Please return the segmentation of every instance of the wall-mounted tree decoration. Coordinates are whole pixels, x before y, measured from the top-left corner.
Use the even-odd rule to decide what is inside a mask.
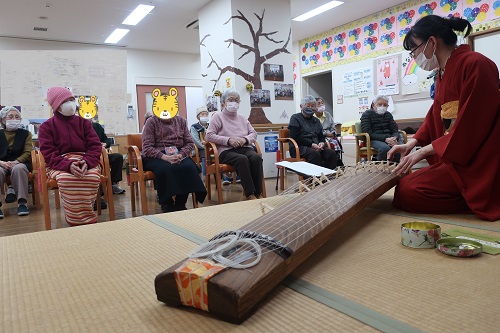
[[[224,41],[228,44],[228,48],[233,44],[245,50],[247,50],[237,59],[239,60],[248,55],[253,54],[254,60],[253,73],[248,73],[241,69],[230,66],[223,67],[215,60],[210,52],[208,52],[211,60],[207,67],[207,69],[214,65],[218,69],[219,73],[218,77],[210,80],[214,82],[213,91],[215,90],[219,81],[226,72],[231,72],[241,77],[247,81],[253,84],[253,89],[262,89],[261,74],[262,65],[266,61],[282,53],[290,54],[287,48],[291,38],[291,27],[289,31],[287,40],[276,40],[271,37],[279,31],[263,32],[263,23],[265,12],[265,8],[261,15],[254,13],[259,22],[257,27],[255,28],[246,16],[238,9],[239,15],[233,15],[223,24],[225,25],[234,19],[242,20],[247,25],[253,41],[253,45],[247,45],[241,42],[231,38]],[[267,118],[262,108],[252,108],[248,120],[254,124],[259,124],[272,123]],[[259,44],[263,38],[275,44],[282,44],[282,46],[271,51],[265,54],[261,54]],[[205,46],[204,41],[210,35],[206,35],[200,42],[200,46]]]

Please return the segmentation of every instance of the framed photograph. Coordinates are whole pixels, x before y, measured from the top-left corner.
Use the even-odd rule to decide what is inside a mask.
[[[274,84],[275,100],[293,100],[294,96],[293,95],[293,84],[275,83]]]
[[[251,107],[271,107],[270,90],[254,89],[250,95],[250,99]]]
[[[264,80],[275,81],[284,81],[284,78],[283,65],[273,64],[264,64]]]

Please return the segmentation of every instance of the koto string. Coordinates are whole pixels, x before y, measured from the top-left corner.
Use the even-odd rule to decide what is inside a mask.
[[[323,178],[327,181],[335,179],[337,186],[315,186],[316,179],[310,179],[307,183],[314,188],[315,195],[307,197],[308,200],[301,202],[302,206],[298,206],[299,213],[294,213],[292,219],[297,221],[284,229],[283,228],[271,230],[275,226],[283,222],[287,217],[289,222],[292,216],[281,217],[271,225],[266,221],[261,221],[257,224],[252,226],[253,230],[265,225],[264,230],[255,231],[269,235],[274,238],[287,233],[294,234],[295,238],[287,241],[285,245],[290,246],[312,229],[316,228],[327,219],[332,220],[342,213],[344,208],[353,201],[352,193],[355,193],[359,184],[364,183],[364,190],[358,192],[354,200],[369,192],[388,179],[395,176],[386,173],[391,169],[388,164],[385,168],[383,164],[381,173],[378,165],[366,167],[357,165],[355,169],[351,167],[346,168],[346,172],[340,177],[335,176],[328,178]],[[262,254],[253,242],[241,242],[235,250],[234,236],[230,241],[225,237],[224,242],[219,239],[215,243],[202,245],[198,250],[202,251],[203,247],[212,249],[198,255],[204,254],[219,262],[235,268],[245,268],[255,265],[260,259],[263,254],[274,251],[266,249]],[[281,215],[285,209],[275,209],[265,215],[265,220],[269,220],[277,215]],[[386,174],[373,185],[366,184],[366,177],[373,181],[383,173]],[[307,223],[306,218],[315,219],[322,214],[325,216],[314,224]],[[252,257],[258,258],[250,263],[242,265],[241,263],[250,259]],[[292,191],[299,189],[301,185],[297,183]],[[349,187],[354,190],[344,192],[345,187]],[[227,249],[225,256],[220,253],[223,249]],[[277,231],[281,231],[274,235],[269,231]],[[301,228],[310,227],[300,232]],[[323,211],[316,211],[319,207]],[[377,172],[372,172],[373,168]],[[216,246],[221,242],[221,246]],[[361,175],[356,174],[360,171]],[[342,191],[344,195],[340,196]],[[229,248],[233,249],[231,253]],[[329,197],[325,195],[329,193]],[[293,232],[289,231],[293,228]]]
[[[314,205],[332,211],[331,213],[335,214],[339,209],[344,207],[348,202],[342,206],[337,208],[335,207],[340,202],[345,202],[349,197],[354,191],[350,191],[344,192],[345,187],[350,187],[356,189],[360,182],[367,182],[363,178],[356,175],[356,177],[338,178],[342,181],[335,184],[341,186],[329,187],[322,186],[318,189],[315,189],[314,201],[311,197],[312,205],[302,210],[298,209],[298,213],[293,212],[295,220],[299,220],[311,215],[320,215],[321,212],[316,211]],[[283,209],[275,209],[265,215],[266,219],[262,220],[257,224],[251,226],[254,228],[259,229],[258,232],[268,234],[274,238],[287,232],[298,223],[301,223],[299,221],[285,229],[283,229],[282,224],[283,220],[290,221],[290,215],[283,216]],[[374,178],[376,173],[363,174],[366,177]],[[279,224],[280,229],[272,228]],[[269,222],[272,218],[275,222],[270,224]],[[330,193],[330,197],[325,196],[326,193]],[[279,234],[275,234],[276,230],[280,230]],[[337,199],[333,203],[331,199]],[[322,207],[326,203],[329,205]],[[344,193],[343,197],[339,194]],[[391,177],[387,176],[383,179]],[[367,193],[366,189],[363,193]],[[289,213],[288,210],[284,213]]]
[[[320,195],[327,191],[332,189],[323,187],[315,192],[316,196],[320,198],[320,204],[327,203],[330,205],[326,206],[328,212],[323,211],[323,213],[326,213],[326,217],[325,217],[309,228],[304,231],[297,237],[287,242],[289,245],[305,233],[310,230],[316,227],[323,222],[327,218],[331,219],[335,218],[328,213],[338,214],[340,209],[344,208],[344,207],[351,202],[347,202],[347,196],[338,200],[334,203],[331,202],[330,199]],[[303,211],[294,217],[299,220],[284,230],[287,231],[295,226],[299,223],[303,222],[306,217],[314,215],[314,218],[321,214],[313,209],[308,211]],[[362,176],[361,178],[356,178],[354,183],[350,182],[334,188],[334,192],[342,192],[342,189],[347,186],[353,186],[360,182],[365,181]],[[369,192],[372,188],[391,176],[385,176],[382,180],[378,181],[377,184],[367,188],[364,192],[357,195],[356,198],[360,196],[365,193]],[[373,179],[377,174],[375,173],[365,174],[365,177],[368,176]],[[297,229],[293,232],[296,234],[298,229],[299,231],[303,226],[294,229]],[[343,202],[345,203],[339,207],[334,207],[338,205]],[[268,222],[266,221],[261,221],[261,225]],[[344,182],[352,179],[344,178]],[[318,200],[315,198],[312,200],[317,203]],[[254,228],[260,224],[255,225],[251,227]],[[280,212],[276,211],[276,215]],[[279,221],[275,223],[276,225]]]
[[[297,224],[301,223],[308,217],[312,217],[317,218],[320,214],[316,212],[302,212],[298,214],[296,218],[298,221],[290,226],[287,230],[291,228],[296,227],[293,233],[296,237],[286,242],[288,243],[285,244],[293,248],[294,243],[304,235],[311,230],[317,227],[323,223],[327,219],[333,220],[336,216],[341,215],[337,213],[343,213],[342,209],[352,202],[345,199],[336,202],[341,205],[336,205],[336,207],[331,206],[328,212],[325,212],[324,217],[312,225],[301,232],[301,231],[306,225],[297,226]],[[384,178],[378,181],[375,185],[368,188],[356,195],[355,199],[363,195],[364,194],[369,193],[371,189],[380,184],[384,182],[389,176],[385,176]],[[329,214],[333,209],[334,207],[337,214]],[[330,203],[331,202],[324,198],[321,201]],[[264,254],[272,250],[268,250],[262,252]]]

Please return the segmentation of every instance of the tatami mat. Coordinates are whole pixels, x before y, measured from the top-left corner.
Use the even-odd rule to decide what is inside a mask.
[[[434,249],[412,249],[400,245],[400,227],[402,223],[414,221],[415,218],[396,216],[365,210],[349,222],[347,226],[292,274],[293,275],[330,293],[342,296],[387,316],[407,323],[426,332],[491,332],[498,331],[500,324],[498,301],[500,290],[499,280],[500,272],[499,257],[485,254],[472,258],[459,258],[447,256]],[[443,231],[454,226],[441,223]],[[496,233],[480,231],[487,234]]]
[[[196,245],[142,218],[132,219],[0,238],[1,289],[0,331],[5,332],[237,332],[305,332],[309,331],[370,332],[376,330],[364,324],[298,293],[280,286],[261,305],[255,314],[241,325],[235,325],[220,321],[194,309],[168,307],[156,300],[153,282],[156,275],[185,257]]]

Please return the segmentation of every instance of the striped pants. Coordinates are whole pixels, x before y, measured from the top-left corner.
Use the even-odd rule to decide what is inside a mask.
[[[93,203],[96,199],[100,182],[100,165],[87,171],[83,178],[79,178],[68,172],[47,168],[47,176],[56,180],[58,184],[62,204],[65,212],[66,222],[72,226],[95,223],[97,222],[97,214],[93,210]]]

